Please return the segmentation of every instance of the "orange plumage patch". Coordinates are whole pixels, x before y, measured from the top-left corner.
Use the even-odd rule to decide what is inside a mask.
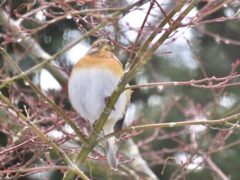
[[[96,68],[103,69],[112,70],[113,74],[115,74],[117,76],[122,76],[123,74],[123,68],[121,63],[117,60],[113,58],[97,57],[97,58],[93,55],[91,56],[85,56],[78,61],[74,67],[74,69],[89,68]]]

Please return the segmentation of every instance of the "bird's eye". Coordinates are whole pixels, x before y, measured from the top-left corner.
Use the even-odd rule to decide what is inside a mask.
[[[104,44],[105,43],[98,43],[96,47],[102,47]]]

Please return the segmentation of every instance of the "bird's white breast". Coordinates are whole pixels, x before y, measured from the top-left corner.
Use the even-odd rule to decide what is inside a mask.
[[[69,97],[73,107],[81,116],[92,123],[98,119],[104,108],[106,104],[106,99],[111,95],[113,91],[116,87],[121,77],[117,77],[112,71],[105,69],[95,68],[87,69],[81,68],[79,69],[75,69],[72,73],[71,77],[69,81]],[[127,103],[125,91],[120,96],[113,109],[108,119],[115,121],[119,120],[123,115],[125,111],[126,101]]]

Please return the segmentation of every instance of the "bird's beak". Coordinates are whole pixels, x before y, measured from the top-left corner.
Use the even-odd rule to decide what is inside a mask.
[[[112,41],[109,40],[105,43],[104,48],[105,49],[111,51],[115,50],[114,49],[114,45]]]

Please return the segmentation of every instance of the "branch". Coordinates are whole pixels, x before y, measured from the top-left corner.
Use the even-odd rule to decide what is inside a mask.
[[[17,117],[21,118],[22,121],[26,123],[27,126],[31,129],[45,142],[61,157],[63,158],[65,162],[69,165],[69,168],[74,169],[74,170],[79,176],[85,180],[88,180],[88,178],[69,158],[57,145],[44,134],[39,130],[37,126],[36,126],[27,118],[15,107],[14,106],[5,96],[0,93],[0,99],[11,109],[15,112],[16,112]]]
[[[130,89],[142,88],[147,87],[165,86],[172,86],[170,85],[177,86],[181,86],[179,85],[186,86],[192,86],[197,88],[210,89],[215,89],[232,86],[236,86],[240,85],[240,82],[231,83],[227,84],[228,81],[232,79],[239,78],[240,76],[240,75],[234,75],[230,77],[229,76],[225,77],[219,78],[214,77],[201,79],[199,80],[181,81],[166,82],[148,83],[135,85],[129,86],[126,87],[125,90]],[[216,82],[214,81],[225,81],[214,85],[211,85],[212,82]],[[200,85],[200,83],[204,83],[205,82],[209,83],[209,85]]]
[[[217,165],[212,161],[211,157],[206,157],[206,161],[213,171],[215,171],[215,172],[219,177],[220,178],[223,180],[229,180],[229,177],[228,177],[223,173],[219,167],[217,167]]]
[[[229,126],[232,128],[235,128],[240,129],[240,125],[236,124],[231,124],[227,122],[234,120],[235,120],[240,117],[240,113],[225,118],[213,120],[205,120],[207,119],[200,120],[177,122],[162,123],[156,124],[152,124],[137,126],[133,126],[116,132],[109,134],[105,136],[106,139],[116,135],[123,134],[129,132],[135,131],[139,131],[156,128],[167,128],[180,127],[184,127],[192,125],[203,125],[207,126],[220,124],[224,125]]]
[[[17,42],[23,47],[28,50],[28,55],[34,60],[36,64],[40,63],[45,60],[51,59],[51,56],[43,50],[39,44],[33,38],[28,36],[29,35],[21,30],[19,22],[12,19],[8,17],[8,15],[4,10],[0,9],[0,24],[6,28],[11,28],[12,33],[14,33],[16,42]],[[62,86],[67,86],[68,78],[68,76],[58,69],[54,68],[54,66],[59,66],[54,62],[46,62],[46,64],[44,64],[44,69],[45,67]]]
[[[57,112],[59,116],[63,118],[67,124],[71,127],[80,139],[82,141],[83,145],[86,145],[87,143],[87,141],[84,136],[75,125],[62,111],[57,105],[44,94],[41,90],[36,87],[28,77],[23,77],[23,80],[29,84],[29,85],[36,94],[40,95],[43,99],[45,101],[50,105],[51,105],[53,109]],[[8,62],[17,72],[21,74],[22,72],[21,70],[15,63],[11,58],[5,51],[3,48],[0,48],[0,54],[1,54],[5,57]]]

